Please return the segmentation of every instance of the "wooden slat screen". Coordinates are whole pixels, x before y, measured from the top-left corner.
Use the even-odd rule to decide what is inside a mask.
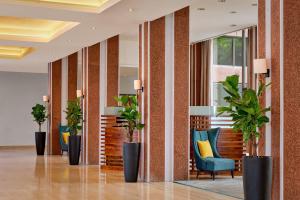
[[[123,168],[123,158],[122,154],[123,148],[123,144],[126,140],[126,130],[124,126],[125,123],[126,125],[126,120],[123,119],[119,117],[112,115],[102,115],[101,118],[101,126],[100,141],[101,139],[100,148],[100,161],[101,169],[118,170],[122,170]],[[136,139],[138,135],[134,134],[134,139]]]
[[[220,135],[218,139],[217,146],[219,152],[223,157],[228,158],[235,160],[235,168],[236,166],[235,172],[242,172],[242,158],[246,153],[246,147],[243,141],[242,133],[237,133],[233,132],[231,125],[233,124],[232,120],[228,117],[218,117],[196,116],[190,116],[190,125],[191,129],[204,130],[208,130],[206,129],[220,127],[221,131]],[[190,152],[190,168],[191,172],[195,172],[196,170],[195,162],[194,158],[193,147],[191,143]]]
[[[100,153],[100,164],[102,169],[107,169],[122,170],[123,165],[122,154],[122,146],[125,139],[124,127],[122,127],[124,122],[124,120],[114,116],[101,115],[101,131],[100,136],[101,140]]]

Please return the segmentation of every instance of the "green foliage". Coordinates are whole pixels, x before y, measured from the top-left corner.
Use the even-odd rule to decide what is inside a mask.
[[[260,82],[257,94],[254,89],[244,89],[241,95],[238,90],[239,76],[237,75],[228,76],[222,83],[224,90],[229,94],[224,99],[230,106],[218,107],[218,116],[224,113],[229,114],[234,122],[233,127],[234,132],[241,131],[243,134],[243,138],[246,143],[250,140],[252,144],[254,149],[254,155],[257,155],[257,140],[260,136],[258,129],[262,127],[269,122],[269,118],[264,114],[269,111],[270,111],[270,107],[266,108],[262,108],[259,101],[259,98],[268,85],[266,85]]]
[[[66,110],[64,111],[67,115],[66,117],[68,125],[67,125],[70,131],[71,136],[72,135],[76,135],[78,134],[78,130],[80,130],[82,129],[81,122],[83,117],[82,112],[80,105],[80,100],[78,99],[76,100],[74,100],[68,101]]]
[[[144,124],[139,123],[141,119],[141,115],[138,111],[138,104],[136,96],[126,96],[128,95],[120,97],[115,97],[115,100],[121,104],[123,108],[123,109],[119,111],[121,117],[127,120],[125,127],[126,127],[128,131],[127,135],[129,142],[132,142],[133,140],[133,136],[134,130],[140,130],[144,128]]]
[[[40,104],[36,104],[33,108],[32,106],[32,111],[31,113],[34,119],[34,121],[38,123],[39,127],[39,132],[41,132],[41,125],[45,122],[47,117],[46,110],[45,106],[44,106]]]

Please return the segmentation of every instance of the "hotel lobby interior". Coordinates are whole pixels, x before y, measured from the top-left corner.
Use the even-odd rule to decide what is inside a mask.
[[[2,0],[0,6],[0,200],[70,199],[139,200],[232,200],[236,199],[255,200],[300,200],[300,155],[297,113],[300,109],[300,82],[297,82],[300,63],[300,1],[294,0]]]

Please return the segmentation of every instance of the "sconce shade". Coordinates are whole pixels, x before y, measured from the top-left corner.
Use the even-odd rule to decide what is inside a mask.
[[[77,98],[79,98],[83,96],[83,94],[82,90],[76,90],[76,94]]]
[[[45,95],[43,97],[43,102],[48,102],[49,101],[49,97]]]
[[[254,73],[257,74],[263,74],[267,73],[267,60],[265,59],[254,59],[253,65]]]
[[[134,89],[137,90],[141,90],[142,88],[141,80],[134,80]]]

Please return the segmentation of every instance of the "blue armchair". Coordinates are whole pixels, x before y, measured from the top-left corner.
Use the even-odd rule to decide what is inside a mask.
[[[68,132],[69,130],[70,129],[66,126],[64,126],[60,125],[59,128],[59,138],[61,149],[61,154],[62,156],[64,151],[67,152],[68,152],[68,144],[65,143],[63,138],[63,134],[64,132]]]
[[[201,131],[193,130],[192,133],[192,138],[194,153],[196,163],[197,173],[197,178],[198,178],[200,171],[206,171],[210,172],[213,179],[214,181],[216,172],[221,171],[230,171],[231,173],[232,178],[234,178],[235,161],[231,159],[223,158],[221,156],[218,151],[217,147],[217,143],[218,137],[220,133],[220,128],[216,128],[214,129],[210,129],[206,131]],[[201,157],[198,146],[197,141],[200,141],[198,140],[202,141],[209,140],[213,153],[214,157],[209,157],[205,158]]]

